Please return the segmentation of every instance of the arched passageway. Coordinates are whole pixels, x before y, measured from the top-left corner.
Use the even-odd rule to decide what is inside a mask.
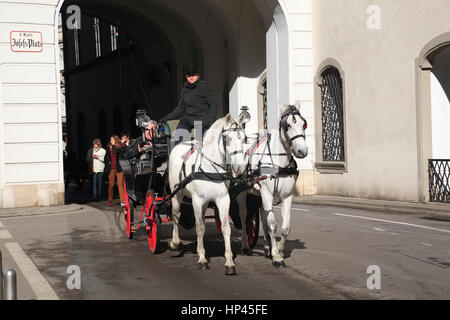
[[[419,140],[419,171],[419,176],[421,180],[421,201],[450,202],[450,146],[448,142],[450,131],[448,124],[450,120],[450,45],[450,32],[435,38],[424,47],[418,60],[419,70],[418,80],[419,96],[418,103],[419,127],[420,131]]]
[[[432,125],[432,155],[433,159],[450,159],[450,144],[448,139],[450,135],[450,108],[450,45],[447,45],[442,48],[432,53],[428,58],[432,66],[431,73],[431,103]]]
[[[219,103],[219,116],[229,112],[236,117],[241,106],[248,105],[253,117],[248,129],[254,132],[258,131],[258,123],[267,123],[269,130],[277,127],[278,103],[289,103],[290,83],[288,26],[283,11],[277,1],[235,1],[203,0],[189,3],[180,0],[166,1],[159,0],[107,1],[66,0],[60,4],[64,34],[64,73],[68,139],[68,149],[76,160],[74,166],[85,171],[84,155],[94,138],[101,138],[105,145],[110,135],[126,131],[136,135],[134,116],[137,108],[147,108],[153,119],[158,119],[175,107],[183,84],[182,69],[185,64],[193,62],[201,66],[202,77],[214,87]],[[67,22],[72,16],[71,6],[78,6],[81,11],[81,28],[73,30],[67,27]],[[258,112],[258,102],[261,109],[261,101],[265,101],[266,112]],[[260,99],[262,82],[266,83],[264,99]],[[268,119],[261,121],[257,115],[267,115]]]

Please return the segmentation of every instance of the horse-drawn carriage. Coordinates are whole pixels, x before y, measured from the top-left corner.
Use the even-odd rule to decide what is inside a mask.
[[[119,160],[124,173],[124,198],[125,202],[124,213],[126,225],[126,233],[129,239],[141,228],[145,228],[149,246],[152,253],[156,254],[161,252],[161,232],[162,224],[172,222],[172,208],[171,201],[176,192],[172,192],[168,182],[168,161],[171,148],[171,131],[169,126],[158,124],[152,139],[148,143],[139,158],[123,159]],[[249,210],[245,223],[248,243],[250,248],[254,247],[258,239],[259,227],[259,210],[261,203],[259,197],[249,195],[248,204],[254,210]],[[237,194],[246,189],[235,180],[230,189],[231,200],[230,209],[230,218],[237,229],[242,229],[242,224],[239,214],[239,207],[236,201]],[[181,216],[178,222],[184,229],[189,230],[195,228],[195,219],[191,199],[185,196],[181,204]],[[214,203],[209,203],[208,207],[215,213],[204,217],[208,219],[214,219],[219,233],[222,233],[222,227],[218,209]],[[186,177],[177,188],[179,191],[181,185],[186,186],[193,177]],[[197,143],[193,142],[191,146],[195,147]]]
[[[205,229],[204,222],[205,218],[214,219],[219,232],[223,234],[225,245],[225,274],[230,275],[236,274],[230,239],[231,234],[230,219],[236,228],[242,230],[242,251],[249,254],[258,241],[260,214],[263,227],[265,244],[264,249],[265,255],[272,258],[274,266],[280,268],[284,267],[283,248],[290,230],[290,210],[298,172],[295,158],[302,159],[307,156],[308,150],[305,140],[306,120],[301,116],[298,106],[283,106],[278,129],[275,133],[264,132],[249,147],[245,130],[245,124],[248,119],[244,112],[236,122],[230,115],[216,121],[206,133],[201,143],[193,141],[179,144],[172,149],[170,128],[159,124],[149,144],[144,149],[139,159],[120,160],[125,176],[124,183],[126,232],[130,240],[137,230],[144,226],[151,252],[158,254],[161,250],[161,223],[173,222],[173,234],[169,249],[178,250],[181,243],[178,228],[191,229],[196,226],[198,262],[201,269],[209,269],[203,244]],[[277,227],[272,206],[277,199],[281,205],[281,213],[283,220],[281,240],[277,242],[276,237]],[[214,215],[204,217],[207,208],[213,209]],[[136,212],[141,207],[138,219]],[[141,121],[140,127],[145,128]]]

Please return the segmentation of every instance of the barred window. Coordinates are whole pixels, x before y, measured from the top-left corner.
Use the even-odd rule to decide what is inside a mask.
[[[338,162],[345,161],[344,123],[343,96],[343,90],[342,79],[338,70],[334,67],[329,67],[321,74],[322,80],[321,88],[322,140],[322,151],[323,161],[333,161]]]
[[[111,51],[113,51],[117,50],[117,35],[118,37],[117,27],[112,25],[110,26],[111,32]]]
[[[261,120],[261,124],[260,128],[266,130],[268,129],[268,125],[267,106],[267,78],[265,78],[261,84],[259,89],[261,89],[259,93],[262,99],[261,98],[262,105],[259,107],[261,108],[260,112]]]
[[[75,23],[73,33],[74,46],[75,60],[75,66],[79,66],[80,64],[80,41],[79,36],[78,21],[75,21]]]
[[[96,56],[97,58],[101,57],[101,35],[100,26],[100,22],[98,18],[94,18],[94,26],[95,40],[96,52]]]

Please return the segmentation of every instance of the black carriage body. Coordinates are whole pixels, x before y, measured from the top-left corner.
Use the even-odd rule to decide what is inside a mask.
[[[157,171],[163,163],[167,162],[170,149],[170,138],[168,137],[154,139],[152,146],[147,148],[147,149],[139,158],[127,159],[120,159],[120,164],[123,170],[127,193],[136,205],[144,203],[148,191],[152,190],[157,193],[163,194],[165,190],[166,186],[162,173]]]
[[[125,218],[127,223],[127,232],[129,240],[133,238],[133,233],[140,228],[142,222],[145,221],[145,227],[151,251],[159,254],[161,247],[160,242],[161,232],[160,234],[161,223],[171,221],[172,207],[170,199],[175,194],[171,192],[167,179],[168,169],[157,171],[163,164],[168,162],[168,158],[171,150],[170,137],[155,138],[150,147],[139,158],[127,159],[119,159],[124,175],[126,194]],[[253,248],[258,240],[259,226],[259,209],[261,205],[261,197],[248,194],[246,201],[247,213],[246,221],[240,221],[239,208],[236,198],[240,193],[246,191],[250,187],[238,184],[233,186],[230,190],[230,215],[234,225],[238,229],[242,229],[242,224],[246,225],[249,248]],[[184,197],[181,206],[181,215],[179,223],[183,228],[188,230],[195,227],[195,219],[191,199]],[[136,223],[133,213],[135,208],[143,204],[140,221]],[[221,232],[221,223],[216,205],[209,204],[215,211],[215,219],[219,232]],[[205,177],[196,176],[191,179],[205,179]],[[150,208],[145,209],[146,203],[150,203]],[[141,216],[145,213],[145,217]]]

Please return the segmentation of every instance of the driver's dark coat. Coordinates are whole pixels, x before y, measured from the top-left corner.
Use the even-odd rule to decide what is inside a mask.
[[[212,124],[217,119],[218,103],[213,89],[206,81],[199,80],[193,84],[186,82],[182,90],[179,102],[177,106],[170,114],[165,117],[168,120],[181,119],[179,120],[189,119],[192,123],[195,121],[201,121],[208,125]]]

